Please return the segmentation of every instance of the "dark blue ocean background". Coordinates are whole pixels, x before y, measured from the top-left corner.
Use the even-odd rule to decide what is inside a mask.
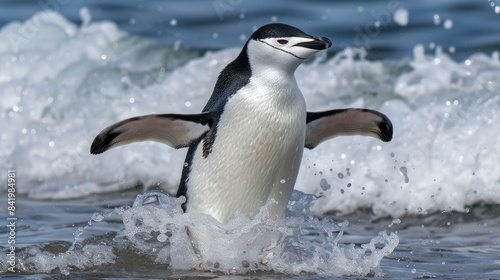
[[[463,59],[475,52],[489,53],[499,48],[499,11],[494,1],[481,0],[409,1],[390,0],[386,1],[350,1],[346,0],[334,1],[319,0],[311,1],[250,1],[246,0],[182,1],[124,1],[102,0],[75,1],[69,0],[6,0],[1,2],[0,19],[0,27],[10,22],[29,19],[33,14],[42,10],[52,10],[60,13],[77,24],[81,24],[79,13],[82,6],[88,7],[94,21],[109,20],[114,22],[123,30],[135,35],[169,43],[181,42],[183,46],[204,49],[217,49],[233,47],[240,47],[256,27],[276,21],[296,26],[312,34],[318,34],[330,38],[334,44],[332,53],[348,46],[370,49],[369,56],[373,58],[401,58],[409,56],[413,47],[418,44],[442,46],[446,50],[454,47],[453,57]],[[394,20],[394,12],[400,8],[406,9],[408,13],[408,24],[403,26]]]

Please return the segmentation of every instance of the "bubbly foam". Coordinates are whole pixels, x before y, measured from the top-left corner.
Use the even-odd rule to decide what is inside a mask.
[[[415,46],[414,59],[406,65],[399,62],[364,61],[362,51],[347,50],[330,60],[315,66],[307,66],[299,70],[297,76],[310,107],[320,109],[331,107],[360,106],[378,109],[390,117],[394,125],[394,137],[391,143],[382,143],[373,139],[358,137],[336,138],[323,144],[314,150],[305,152],[301,175],[295,187],[309,193],[322,193],[321,182],[322,178],[332,186],[314,206],[315,212],[336,211],[348,213],[360,208],[369,207],[378,215],[400,216],[406,214],[418,214],[439,211],[465,211],[465,206],[479,202],[496,203],[500,200],[499,186],[500,170],[497,159],[500,155],[500,147],[496,128],[499,120],[500,85],[495,77],[500,74],[500,62],[497,52],[491,55],[475,54],[463,62],[455,62],[438,48],[435,55],[426,55],[422,46]],[[303,78],[307,73],[307,67],[313,67],[314,81],[331,81],[320,83],[322,88]],[[327,106],[317,106],[327,92],[332,94],[332,100]],[[351,175],[341,178],[335,175],[348,169]],[[308,94],[305,89],[313,89],[324,94]]]
[[[314,217],[310,211],[310,205],[317,197],[294,191],[284,222],[267,219],[265,208],[253,219],[249,219],[242,215],[238,215],[226,224],[221,224],[210,216],[199,214],[184,214],[181,208],[184,198],[174,198],[159,192],[139,194],[132,208],[122,207],[105,214],[95,213],[87,226],[78,229],[73,244],[57,243],[30,246],[22,249],[17,255],[19,271],[34,273],[49,273],[58,271],[66,276],[76,271],[99,269],[103,266],[126,262],[133,255],[138,259],[146,259],[141,269],[160,267],[167,267],[172,270],[197,270],[237,274],[260,271],[294,274],[310,273],[320,275],[382,275],[379,265],[381,260],[392,252],[400,242],[396,233],[388,233],[384,230],[364,245],[342,244],[342,236],[348,225],[347,221],[339,223],[327,218],[321,219]],[[125,226],[124,230],[116,234],[108,236],[96,236],[81,240],[80,236],[89,228],[113,215],[121,217]],[[201,256],[194,250],[186,228],[193,225],[210,229],[205,232],[214,245]],[[270,240],[277,237],[278,242],[274,246],[270,246]]]

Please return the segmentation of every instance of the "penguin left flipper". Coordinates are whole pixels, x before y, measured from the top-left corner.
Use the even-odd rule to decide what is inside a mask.
[[[90,150],[91,154],[99,154],[118,146],[134,142],[150,140],[164,143],[172,147],[177,148],[187,147],[193,141],[200,137],[209,130],[213,121],[211,112],[190,115],[172,114],[156,114],[134,117],[118,122],[107,127],[97,135],[92,144]]]
[[[361,135],[372,136],[386,142],[392,140],[393,131],[393,127],[389,118],[383,114],[377,111],[368,109],[361,109],[351,108],[347,109],[339,109],[321,112],[307,112],[305,148],[312,149],[324,141],[337,136],[346,135]]]

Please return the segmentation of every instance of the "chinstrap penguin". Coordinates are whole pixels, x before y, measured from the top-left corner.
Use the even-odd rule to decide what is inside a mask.
[[[285,24],[273,23],[264,26],[255,31],[246,43],[237,58],[226,66],[219,75],[212,94],[201,114],[158,114],[135,117],[118,122],[104,129],[92,142],[90,153],[99,154],[115,147],[133,142],[150,140],[164,143],[175,148],[188,148],[177,196],[185,196],[187,200],[183,207],[186,212],[198,212],[210,215],[222,223],[226,223],[238,211],[250,218],[257,213],[263,205],[268,205],[269,219],[279,219],[283,217],[296,180],[304,148],[313,149],[323,141],[339,135],[369,135],[386,142],[392,139],[393,129],[390,120],[383,114],[374,110],[349,108],[318,112],[307,112],[303,95],[297,85],[294,75],[296,68],[312,55],[331,46],[332,42],[328,38],[311,36],[294,27]],[[191,228],[190,233],[199,252],[209,251],[211,241]]]

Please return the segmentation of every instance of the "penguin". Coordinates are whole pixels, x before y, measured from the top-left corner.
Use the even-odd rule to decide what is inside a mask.
[[[183,208],[186,213],[195,212],[210,215],[222,224],[228,222],[238,211],[251,219],[266,204],[270,220],[283,218],[297,178],[304,148],[313,149],[325,140],[342,135],[365,135],[374,137],[386,142],[392,140],[393,128],[388,116],[374,110],[353,108],[337,109],[319,112],[307,112],[304,98],[297,84],[294,74],[297,67],[314,54],[331,47],[331,41],[324,37],[311,36],[292,26],[280,23],[272,23],[261,27],[252,34],[237,57],[220,72],[211,96],[200,114],[154,114],[130,118],[111,125],[98,134],[91,145],[90,154],[99,154],[116,147],[133,142],[150,140],[164,143],[176,149],[187,148],[187,154],[177,194],[186,198]],[[202,234],[196,233],[196,229],[188,229],[198,251],[208,251],[211,242]]]

